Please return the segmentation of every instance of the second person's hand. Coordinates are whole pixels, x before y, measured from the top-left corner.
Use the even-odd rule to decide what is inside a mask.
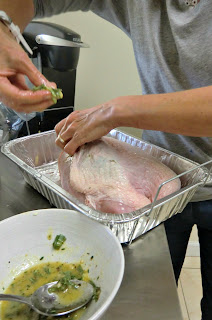
[[[16,41],[5,25],[0,22],[0,36],[1,40],[0,51],[0,99],[4,104],[18,112],[24,112],[29,113],[33,111],[41,111],[47,108],[53,104],[51,93],[45,90],[33,92],[26,85],[24,76],[27,76],[32,83],[36,86],[43,84],[47,86],[55,87],[55,84],[51,83],[38,71],[19,44]]]
[[[65,150],[68,154],[73,155],[77,150],[81,146],[91,141],[98,139],[107,134],[116,126],[115,122],[113,118],[113,103],[106,103],[106,104],[98,106],[88,109],[80,111],[74,111],[67,117],[61,121],[56,125],[55,130],[58,136],[56,140],[56,144],[61,148]]]

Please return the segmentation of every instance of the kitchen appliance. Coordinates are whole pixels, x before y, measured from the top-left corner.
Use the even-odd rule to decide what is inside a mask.
[[[86,48],[89,46],[82,42],[79,34],[63,26],[52,23],[37,21],[29,24],[24,31],[23,35],[33,52],[31,59],[34,64],[38,69],[48,80],[56,83],[58,88],[61,88],[63,92],[64,98],[43,112],[37,112],[31,120],[26,121],[19,133],[19,137],[35,133],[51,130],[58,122],[64,118],[74,110],[75,89],[76,81],[76,74],[80,51],[80,48]],[[30,88],[32,85],[27,78],[27,83]]]

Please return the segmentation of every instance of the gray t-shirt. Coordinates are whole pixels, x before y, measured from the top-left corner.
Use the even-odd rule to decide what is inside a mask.
[[[184,0],[34,0],[36,17],[50,16],[56,14],[69,11],[86,11],[90,10],[112,23],[121,29],[131,38],[134,50],[137,66],[141,81],[143,94],[152,94],[173,92],[212,85],[212,52],[211,48],[212,38],[212,21],[211,17],[212,7],[212,0],[207,0],[201,1],[194,9],[186,5]],[[154,144],[162,147],[199,163],[203,163],[212,159],[212,137],[192,137],[149,130],[144,130],[142,138],[145,140]],[[212,199],[212,184],[200,189],[196,193],[192,201],[199,201]]]

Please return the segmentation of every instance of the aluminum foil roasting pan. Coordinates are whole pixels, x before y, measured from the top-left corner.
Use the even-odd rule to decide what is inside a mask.
[[[204,165],[200,165],[168,151],[117,130],[112,130],[109,135],[114,138],[128,143],[143,150],[149,154],[155,157],[168,166],[175,172],[181,180],[182,188],[178,191],[158,201],[155,197],[153,203],[143,208],[127,214],[108,214],[96,211],[81,203],[61,187],[57,161],[59,155],[61,151],[55,144],[55,140],[56,136],[54,131],[50,131],[21,138],[7,142],[2,148],[2,152],[19,166],[22,171],[25,180],[29,184],[49,200],[52,205],[59,208],[74,209],[89,217],[98,221],[108,226],[118,238],[121,243],[130,243],[134,239],[148,231],[177,213],[181,212],[193,196],[198,187],[204,185],[205,182],[212,181],[211,175],[207,165],[212,164],[212,160]],[[170,182],[167,181],[159,187],[158,194],[160,189],[164,184]]]

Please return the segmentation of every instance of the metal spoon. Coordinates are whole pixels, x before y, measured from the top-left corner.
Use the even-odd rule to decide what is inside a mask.
[[[75,286],[76,290],[80,290],[81,293],[79,298],[72,301],[67,305],[61,304],[58,295],[55,293],[51,293],[47,290],[54,286],[58,283],[57,281],[46,284],[42,286],[38,289],[29,297],[25,297],[16,295],[4,294],[0,294],[0,300],[20,302],[28,305],[39,314],[47,316],[59,316],[67,314],[72,312],[82,307],[88,303],[91,299],[94,293],[94,287],[89,283],[84,281],[76,280],[70,280],[71,284]]]

